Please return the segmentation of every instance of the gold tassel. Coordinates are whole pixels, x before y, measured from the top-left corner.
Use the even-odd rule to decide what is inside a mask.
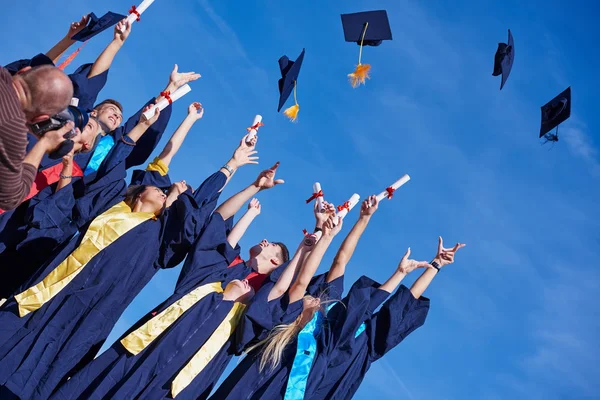
[[[368,64],[358,64],[354,72],[350,74],[348,74],[349,80],[353,88],[357,87],[361,84],[365,84],[365,79],[370,79],[369,72],[371,66]]]
[[[57,68],[62,71],[63,70],[68,66],[79,53],[83,48],[86,45],[87,41],[86,41],[61,63]]]
[[[298,113],[300,108],[298,102],[297,103],[296,88],[296,81],[294,81],[294,95],[295,105],[292,106],[284,110],[284,115],[288,117],[292,122],[296,122]]]
[[[368,64],[361,64],[363,45],[364,39],[368,26],[368,21],[364,28],[361,39],[358,63],[353,73],[348,74],[349,80],[353,88],[360,86],[360,84],[365,84],[365,80],[370,78],[369,73],[371,66]]]

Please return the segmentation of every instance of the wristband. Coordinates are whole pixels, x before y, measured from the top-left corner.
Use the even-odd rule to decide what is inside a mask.
[[[72,176],[67,176],[60,174],[59,173],[60,179],[71,179],[74,177]]]
[[[322,228],[316,227],[315,228],[313,233],[322,232]]]
[[[234,170],[227,164],[226,164],[222,166],[222,168],[228,171],[231,177],[234,173]]]
[[[430,264],[439,272],[441,268],[441,267],[436,261],[432,261]]]

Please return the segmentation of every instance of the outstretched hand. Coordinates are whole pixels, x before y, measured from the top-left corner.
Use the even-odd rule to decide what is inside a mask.
[[[322,231],[323,233],[323,237],[329,237],[331,238],[337,235],[341,231],[343,224],[343,219],[339,218],[336,214],[330,215],[326,222],[323,225]]]
[[[261,205],[258,199],[254,198],[253,198],[248,205],[248,213],[252,214],[256,216],[260,214],[261,212]]]
[[[443,248],[443,240],[440,235],[438,238],[438,247],[436,256],[434,260],[442,267],[446,265],[454,263],[454,258],[457,251],[467,245],[466,244],[458,243],[452,248]]]
[[[194,72],[178,72],[178,66],[176,63],[170,75],[168,89],[172,92],[176,90],[180,87],[188,83],[198,79],[202,76]]]
[[[248,134],[242,138],[239,145],[235,151],[232,158],[229,163],[229,166],[235,169],[248,164],[258,164],[259,157],[254,155],[258,153],[258,152],[254,150],[254,146],[252,146],[248,143],[246,141]]]
[[[323,212],[320,212],[318,203],[316,200],[314,203],[314,207],[313,211],[315,216],[316,222],[318,227],[321,227],[327,220],[331,215],[335,215],[335,206],[327,201],[323,201]]]
[[[277,185],[282,184],[285,182],[283,179],[275,179],[275,175],[278,167],[279,167],[280,163],[276,162],[272,167],[268,169],[261,172],[257,178],[254,184],[261,190],[270,189]],[[246,139],[244,137],[243,141]]]
[[[188,117],[193,118],[194,122],[202,118],[204,113],[204,108],[203,108],[201,103],[197,102],[193,102],[188,108]]]
[[[411,249],[409,247],[400,262],[398,266],[398,270],[400,273],[407,274],[413,271],[418,268],[423,268],[432,267],[428,262],[424,261],[417,261],[409,258],[411,253]]]

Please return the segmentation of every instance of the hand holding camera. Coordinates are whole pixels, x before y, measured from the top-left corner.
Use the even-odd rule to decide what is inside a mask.
[[[74,148],[74,143],[71,139],[84,129],[89,120],[88,114],[83,110],[74,106],[68,106],[68,108],[46,120],[34,124],[30,126],[31,132],[39,138],[40,142],[44,143],[44,146],[51,159],[57,159],[61,158],[70,152]]]

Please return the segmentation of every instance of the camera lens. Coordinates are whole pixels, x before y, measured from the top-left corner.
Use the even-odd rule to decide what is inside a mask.
[[[80,131],[82,131],[89,121],[89,117],[87,113],[82,109],[75,106],[68,106],[68,110],[71,115],[71,119],[74,123],[75,128],[79,128]]]

